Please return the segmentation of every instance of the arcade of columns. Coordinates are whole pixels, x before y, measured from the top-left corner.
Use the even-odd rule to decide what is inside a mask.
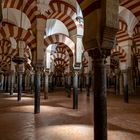
[[[0,39],[1,85],[1,90],[8,92],[12,95],[17,91],[18,95],[17,99],[18,101],[22,100],[22,92],[29,92],[34,95],[34,113],[36,114],[40,112],[40,96],[42,91],[45,99],[49,99],[49,92],[55,90],[55,86],[64,86],[68,97],[71,97],[71,93],[73,93],[73,109],[78,109],[78,87],[82,91],[85,87],[87,92],[87,96],[90,96],[90,88],[93,87],[92,91],[94,94],[94,136],[95,140],[107,140],[107,118],[106,95],[106,87],[114,86],[116,95],[120,94],[124,95],[124,100],[127,104],[129,95],[135,92],[136,85],[140,83],[139,72],[140,65],[139,62],[139,43],[140,31],[139,20],[131,10],[127,6],[127,2],[115,0],[95,1],[89,2],[82,0],[69,0],[52,0],[46,1],[36,0],[30,0],[30,2],[18,0],[13,1],[11,0],[6,1],[2,1],[3,15],[0,30]],[[67,30],[68,33],[57,30],[61,27],[48,26],[48,21],[53,19],[59,20]],[[15,12],[18,13],[16,18],[20,21],[15,22],[10,14],[11,13],[15,14]],[[25,26],[24,20],[30,24]],[[51,33],[48,32],[51,27],[52,29]]]

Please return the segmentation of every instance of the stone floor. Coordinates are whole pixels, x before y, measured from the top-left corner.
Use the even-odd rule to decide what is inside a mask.
[[[67,98],[65,94],[64,90],[59,90],[56,92],[50,93],[49,98],[46,102],[41,96],[41,113],[36,115],[34,113],[34,108],[33,104],[34,104],[33,96],[30,94],[24,94],[21,102],[17,102],[16,92],[12,97],[7,92],[6,94],[0,93],[0,140],[93,140],[93,109],[92,105],[94,104],[92,100],[93,96],[87,97],[85,92],[79,94],[79,110],[72,110],[72,98]],[[137,91],[137,95],[131,96],[129,104],[123,103],[122,97],[113,95],[111,90],[109,90],[107,99],[108,105],[108,140],[140,140],[140,90]]]

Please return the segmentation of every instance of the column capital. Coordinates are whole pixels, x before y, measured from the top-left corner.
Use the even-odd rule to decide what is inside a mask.
[[[49,69],[45,69],[44,73],[45,75],[49,75]]]
[[[44,68],[43,62],[41,61],[36,61],[38,62],[34,62],[33,65],[35,72],[43,72]]]
[[[14,72],[14,70],[9,70],[9,74],[13,74]]]
[[[127,74],[128,73],[128,69],[123,69],[125,70],[121,70],[122,75],[123,73]]]
[[[104,59],[102,58],[106,59],[106,57],[110,55],[111,51],[110,53],[110,49],[102,49],[98,47],[96,48],[95,48],[88,50],[89,56],[91,56],[94,60],[97,59]]]
[[[74,76],[75,75],[79,75],[80,73],[80,69],[74,68],[73,71]]]

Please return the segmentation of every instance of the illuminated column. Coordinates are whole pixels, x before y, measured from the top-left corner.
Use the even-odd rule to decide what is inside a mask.
[[[46,70],[44,73],[45,78],[44,76],[45,80],[44,81],[44,99],[48,99],[48,94],[49,88],[48,90],[49,86],[49,82],[48,84],[49,78],[49,70]]]
[[[37,23],[36,30],[37,36],[36,34],[37,39],[36,37],[37,42],[36,53],[36,60],[33,60],[35,73],[34,83],[35,87],[35,93],[34,108],[34,112],[35,114],[40,113],[40,94],[41,86],[40,88],[41,84],[41,75],[42,71],[44,68],[44,63],[43,65],[44,59],[44,54],[45,56],[44,49],[44,39],[45,23],[46,23],[45,19],[41,18],[38,18],[36,19]]]
[[[5,92],[8,92],[8,74],[10,74],[6,71],[4,74],[4,88]]]
[[[67,80],[68,84],[68,97],[71,97],[71,73],[68,73],[68,82]]]
[[[127,69],[122,71],[124,80],[124,102],[127,103],[128,103],[129,98],[128,93],[128,70]]]
[[[35,99],[34,104],[35,102],[34,112],[35,114],[40,113],[40,95],[41,81],[41,75],[43,68],[41,63],[39,66],[39,62],[37,65],[36,63],[35,70],[34,84],[35,86],[35,96],[34,94]]]
[[[126,70],[127,68],[127,70],[128,75],[127,73],[128,78],[127,76],[128,84],[128,93],[130,94],[134,93],[134,85],[132,73],[132,58],[131,53],[132,55],[132,49],[131,49],[133,44],[131,36],[127,41],[120,43],[119,45],[123,48],[127,55],[126,56],[126,60],[128,61],[125,62],[126,64],[125,68],[121,69],[124,70],[122,69]],[[125,64],[120,64],[123,65]]]
[[[10,72],[10,95],[13,95],[13,91],[14,79],[14,71],[12,69]]]
[[[121,95],[125,94],[124,93],[123,80],[123,74],[124,73],[120,72],[119,79],[119,88],[120,86],[119,91],[120,96]]]
[[[115,94],[118,95],[119,93],[119,70],[117,69],[115,69]]]
[[[90,92],[91,80],[91,76],[89,72],[86,76],[86,84],[87,92],[87,96],[90,96]]]
[[[23,79],[24,67],[24,60],[20,62],[20,59],[21,61],[24,57],[24,54],[25,42],[20,40],[18,40],[18,44],[19,54],[19,59],[17,60],[18,62],[17,61],[18,65],[18,72],[17,70],[18,76],[18,99],[16,100],[20,101],[21,100],[22,92],[22,79],[23,81],[22,77]]]
[[[100,56],[99,54],[97,57],[94,57],[93,62],[94,78],[94,110],[94,130],[95,140],[107,140],[107,111],[106,94],[106,62],[104,57],[103,56],[105,55]],[[95,51],[94,55],[97,55]]]
[[[31,80],[30,78],[31,85],[31,94],[33,94],[34,90],[34,77],[35,73],[32,69],[30,73],[31,77],[30,76]]]
[[[79,69],[74,69],[73,82],[73,109],[78,109],[78,77]]]

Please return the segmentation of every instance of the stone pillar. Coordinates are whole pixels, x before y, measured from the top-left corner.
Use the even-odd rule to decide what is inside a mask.
[[[119,95],[119,70],[117,68],[115,71],[115,94],[118,95]]]
[[[49,83],[50,91],[53,91],[53,77],[52,73],[50,73],[49,78]]]
[[[22,71],[18,71],[18,101],[22,100],[21,99],[22,93],[22,80],[23,72]]]
[[[103,58],[99,58],[101,59],[94,59],[94,67],[93,65],[94,69],[94,81],[97,81],[95,82],[94,83],[94,139],[97,140],[107,140],[107,112],[106,95],[106,70],[105,59]]]
[[[81,73],[80,76],[80,92],[82,92],[83,88],[82,90],[83,86],[83,73]]]
[[[35,88],[35,93],[34,97],[35,95],[34,106],[34,112],[35,114],[40,113],[40,98],[41,82],[41,71],[43,70],[43,66],[44,56],[45,55],[44,50],[44,33],[46,25],[46,20],[42,18],[38,18],[40,17],[36,18],[36,40],[37,44],[36,51],[36,56],[33,57],[33,61],[35,72],[34,82]]]
[[[124,102],[127,103],[128,103],[128,99],[129,101],[128,97],[129,99],[128,92],[128,70],[123,70],[124,84]]]
[[[35,93],[34,92],[34,78],[35,72],[32,70],[30,74],[31,74],[31,78],[30,76],[31,80],[30,78],[31,86],[31,94]]]
[[[5,71],[4,76],[4,90],[6,93],[6,89],[7,83],[6,85],[7,81],[7,75]]]
[[[86,74],[86,88],[87,96],[89,96],[89,74]]]
[[[140,85],[140,61],[138,61],[138,85]]]
[[[71,97],[71,74],[69,73],[67,78],[69,78],[67,80],[68,84],[67,82],[68,86],[67,84],[68,88],[68,97]]]
[[[107,75],[107,88],[109,88],[109,75]]]
[[[10,80],[10,95],[13,95],[13,91],[14,79],[14,71],[11,70],[10,77],[11,75]]]
[[[86,87],[87,85],[87,96],[90,96],[90,92],[91,82],[91,75],[90,72],[87,76]]]
[[[36,63],[34,66],[35,72],[34,83],[35,87],[35,91],[34,98],[35,96],[34,105],[34,112],[35,114],[40,113],[40,97],[41,83],[41,73],[43,69],[43,67],[42,63]]]
[[[25,76],[25,91],[29,91],[29,88],[31,88],[30,79],[30,75],[28,71],[26,71]]]
[[[78,70],[74,70],[73,83],[73,109],[78,109],[78,75],[79,71]]]
[[[4,84],[4,77],[3,73],[0,73],[1,84],[0,89],[1,90],[3,90]]]
[[[134,92],[134,78],[136,77],[133,77],[132,68],[133,67],[128,67],[128,92],[129,94],[133,94]]]
[[[8,92],[8,87],[9,89],[8,85],[9,87],[9,72],[6,72],[5,79],[5,91]]]
[[[123,74],[124,73],[120,72],[119,79],[119,88],[120,86],[119,90],[119,94],[122,95],[124,94],[124,89],[123,85],[124,81]]]
[[[48,81],[49,83],[49,71],[47,69],[44,73],[45,76],[44,79],[45,77],[44,82],[44,99],[48,99],[48,94],[49,88],[48,90],[49,86],[47,85],[49,85]]]

